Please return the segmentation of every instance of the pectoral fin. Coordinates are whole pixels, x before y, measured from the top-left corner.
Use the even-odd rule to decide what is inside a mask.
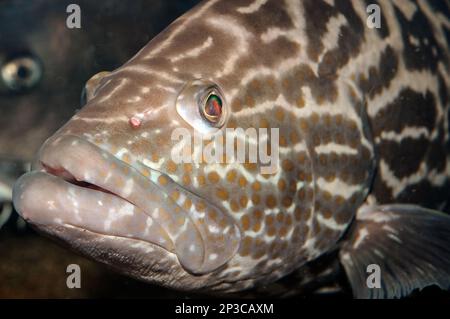
[[[415,289],[420,289],[434,284],[444,289],[450,289],[450,217],[439,212],[412,205],[387,205],[362,209],[357,215],[354,226],[349,232],[341,248],[339,257],[349,279],[355,298],[390,298],[401,297],[409,294]],[[380,288],[375,287],[367,281],[376,267],[378,267]]]

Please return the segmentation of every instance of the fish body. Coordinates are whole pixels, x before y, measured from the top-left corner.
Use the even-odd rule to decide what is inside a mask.
[[[178,289],[231,292],[269,284],[305,266],[332,251],[336,251],[356,297],[399,297],[434,283],[447,290],[450,284],[450,218],[443,213],[449,210],[449,60],[449,10],[447,2],[407,1],[378,1],[381,28],[368,27],[367,3],[359,1],[276,0],[205,1],[181,17],[117,70],[94,77],[87,83],[87,105],[42,146],[32,171],[19,179],[14,190],[14,204],[23,217],[40,229],[88,255],[139,279]],[[260,139],[273,148],[259,153],[258,161],[225,161],[220,146],[231,140],[231,150],[236,150],[240,140],[250,150]],[[201,137],[200,146],[212,152],[198,156],[195,149],[182,154],[197,159],[191,162],[174,160],[181,145],[173,132]],[[366,283],[368,265],[380,266],[382,287],[369,288]],[[206,137],[222,135],[212,144]],[[276,170],[266,170],[269,162]],[[204,159],[210,154],[216,161]]]

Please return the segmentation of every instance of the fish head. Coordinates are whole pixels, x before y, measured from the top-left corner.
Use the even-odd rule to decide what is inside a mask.
[[[15,185],[14,200],[16,208],[24,218],[39,229],[60,238],[76,247],[86,247],[86,238],[95,241],[95,250],[108,251],[116,257],[105,261],[114,265],[118,262],[116,258],[130,260],[139,267],[137,276],[167,281],[166,275],[171,275],[170,279],[176,286],[189,287],[193,277],[208,274],[226,264],[234,255],[239,247],[240,239],[240,228],[213,196],[202,196],[196,192],[198,185],[197,174],[206,174],[204,164],[180,163],[171,160],[171,153],[176,145],[171,139],[172,131],[184,127],[186,133],[195,131],[176,111],[178,92],[183,92],[183,87],[160,84],[165,88],[156,88],[157,82],[150,81],[146,86],[132,84],[134,75],[105,75],[104,80],[106,84],[93,96],[91,89],[96,87],[96,81],[105,74],[100,74],[90,80],[86,86],[87,103],[83,109],[42,146],[34,163],[32,172],[23,176]],[[138,89],[140,96],[136,92],[129,95],[134,89]],[[220,185],[219,176],[213,178]],[[113,249],[118,240],[123,242]],[[116,90],[121,87],[126,90],[121,92]]]
[[[60,239],[91,257],[139,279],[179,289],[199,289],[236,290],[248,288],[259,282],[268,282],[284,275],[312,256],[307,253],[310,226],[307,222],[312,212],[314,194],[312,164],[299,124],[290,119],[290,114],[283,106],[275,107],[290,84],[271,71],[298,48],[287,43],[260,44],[259,36],[236,26],[235,6],[223,1],[220,8],[214,8],[214,2],[206,2],[178,20],[153,40],[128,62],[115,71],[94,76],[86,85],[86,104],[76,115],[42,146],[31,172],[20,178],[14,188],[14,204],[22,217],[42,231]],[[254,42],[256,50],[266,50],[262,61],[246,55]],[[249,151],[242,160],[236,159],[240,145]],[[275,19],[267,12],[267,25]],[[227,159],[230,151],[236,151],[234,159]],[[301,98],[292,96],[302,108]]]

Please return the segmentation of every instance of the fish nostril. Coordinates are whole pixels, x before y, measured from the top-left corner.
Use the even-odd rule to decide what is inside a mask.
[[[87,102],[87,94],[86,87],[83,87],[80,98],[80,107],[83,107]]]

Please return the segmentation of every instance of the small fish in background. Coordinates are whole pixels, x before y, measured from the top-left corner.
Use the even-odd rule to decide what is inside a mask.
[[[105,272],[104,268],[56,246],[52,243],[35,235],[30,229],[24,229],[24,223],[12,209],[12,187],[15,180],[29,169],[32,158],[43,142],[80,109],[80,97],[86,81],[94,74],[103,70],[112,70],[121,65],[155,35],[182,13],[198,2],[192,1],[135,0],[131,2],[115,0],[96,1],[83,0],[75,1],[81,8],[81,29],[70,29],[66,27],[67,6],[74,2],[67,0],[2,0],[0,4],[0,252],[0,297],[90,297],[120,295],[125,281],[122,276]],[[93,279],[91,284],[83,284],[81,289],[69,290],[65,284],[65,268],[68,263],[79,263],[87,278]],[[136,287],[136,295],[156,293],[132,283],[127,279],[128,285]],[[23,269],[33,259],[33,270]],[[159,290],[160,295],[168,295]]]
[[[40,84],[43,74],[43,69],[40,59],[26,51],[21,52],[12,50],[10,52],[5,46],[0,55],[0,104],[4,109],[3,115],[7,112],[13,113],[14,106],[11,103],[4,101],[11,96],[25,94]],[[12,198],[12,186],[15,180],[29,169],[30,159],[14,153],[14,149],[11,149],[12,153],[8,154],[8,146],[3,145],[0,149],[0,203],[2,206],[0,213],[0,230],[9,220],[13,215]],[[17,123],[13,121],[4,126],[4,130],[1,130],[0,141],[5,142],[10,138],[5,130],[9,130]],[[16,225],[18,230],[23,230],[26,225],[19,216],[16,220]],[[23,147],[20,144],[15,146],[15,149]]]
[[[448,2],[380,1],[382,29],[366,28],[367,13],[364,1],[284,0],[205,1],[178,19],[117,70],[94,77],[87,84],[87,104],[41,147],[31,172],[21,177],[14,187],[14,205],[24,218],[42,232],[101,262],[135,278],[175,289],[227,293],[269,285],[291,273],[301,272],[326,255],[335,255],[333,264],[344,270],[355,296],[361,298],[387,298],[407,296],[416,289],[436,285],[447,290],[450,286],[450,217],[443,212],[449,212],[450,169],[448,88],[450,83],[448,29],[450,18]],[[192,135],[219,134],[229,128],[279,128],[279,160],[276,173],[262,173],[260,163],[174,163],[173,152],[180,146],[171,138],[175,129],[184,129]],[[366,281],[371,264],[381,268],[380,287],[369,287]],[[307,281],[300,280],[284,287],[291,290]],[[249,144],[244,133],[236,131],[236,137]]]

